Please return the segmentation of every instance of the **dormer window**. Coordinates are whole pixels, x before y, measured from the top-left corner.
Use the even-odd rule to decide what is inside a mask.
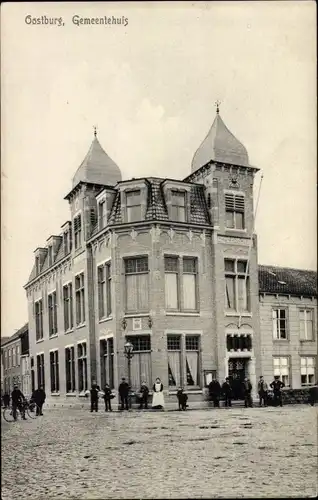
[[[64,255],[68,254],[69,250],[69,233],[67,230],[63,235],[63,241]]]
[[[38,256],[35,258],[35,262],[36,274],[37,276],[40,272],[40,259]]]
[[[185,198],[185,192],[172,190],[171,193],[171,219],[175,221],[181,222],[185,222],[186,221]]]
[[[99,230],[104,229],[102,228],[106,227],[107,221],[106,202],[105,198],[104,200],[100,201],[98,205],[98,212],[99,226]]]
[[[141,196],[141,190],[132,190],[134,191],[130,191],[126,192],[126,196],[127,218],[127,222],[141,221],[143,219],[142,215]]]
[[[230,229],[234,229],[243,230],[245,226],[244,216],[245,206],[245,200],[243,195],[233,194],[225,194],[225,199],[226,221],[226,227]]]
[[[48,265],[51,266],[53,265],[53,248],[54,247],[50,246],[48,248]]]
[[[79,215],[75,217],[73,223],[74,231],[75,249],[78,249],[81,245],[81,240],[82,226],[82,222],[81,215]]]

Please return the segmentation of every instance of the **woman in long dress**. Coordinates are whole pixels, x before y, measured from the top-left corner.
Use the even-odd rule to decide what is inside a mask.
[[[160,409],[164,408],[164,400],[163,389],[163,385],[161,382],[160,378],[156,378],[156,380],[153,386],[153,391],[152,408],[155,409]]]

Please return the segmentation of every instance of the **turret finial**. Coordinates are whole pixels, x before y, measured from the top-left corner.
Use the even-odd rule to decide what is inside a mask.
[[[219,114],[219,107],[221,103],[222,102],[218,100],[215,102],[216,108],[216,113]]]
[[[94,137],[98,136],[97,135],[97,127],[95,126],[93,127],[94,131]]]

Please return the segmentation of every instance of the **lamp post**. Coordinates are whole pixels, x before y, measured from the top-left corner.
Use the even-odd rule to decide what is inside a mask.
[[[133,351],[133,345],[129,341],[125,343],[124,348],[124,352],[126,357],[128,361],[128,375],[129,393],[129,406],[131,409],[131,360],[134,354]]]

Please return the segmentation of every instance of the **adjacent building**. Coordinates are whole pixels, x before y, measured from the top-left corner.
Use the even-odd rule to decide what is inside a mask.
[[[22,328],[18,330],[10,337],[3,338],[1,344],[2,376],[1,380],[2,382],[2,388],[3,392],[12,392],[13,387],[16,383],[21,389],[23,386],[24,376],[22,359],[28,356],[29,347],[28,344],[28,324],[25,324]],[[29,395],[29,392],[25,393]]]
[[[156,377],[160,377],[166,390],[172,395],[180,385],[194,394],[202,396],[202,390],[212,378],[224,379],[228,375],[235,381],[249,375],[255,391],[257,378],[263,373],[269,379],[278,371],[276,359],[291,356],[296,344],[307,357],[317,358],[316,304],[317,290],[314,286],[293,300],[290,291],[284,296],[289,308],[292,300],[310,303],[313,320],[313,336],[307,351],[301,343],[283,344],[285,350],[273,340],[273,317],[267,314],[282,306],[278,294],[264,279],[267,267],[258,266],[257,239],[254,229],[253,186],[258,169],[250,165],[247,151],[228,129],[218,111],[207,136],[195,153],[189,175],[183,180],[154,177],[123,180],[119,168],[103,149],[95,134],[90,149],[74,176],[71,190],[65,197],[70,207],[70,220],[62,224],[60,234],[50,236],[44,246],[36,248],[33,269],[25,287],[28,301],[31,378],[35,385],[44,385],[49,400],[79,399],[96,379],[102,386],[106,381],[116,389],[121,378],[128,375],[124,346],[128,340],[133,346],[133,357],[131,361],[131,384],[136,390],[143,380],[151,386]],[[300,369],[302,360],[288,364],[289,369]],[[295,375],[289,379],[298,384],[301,379]]]

